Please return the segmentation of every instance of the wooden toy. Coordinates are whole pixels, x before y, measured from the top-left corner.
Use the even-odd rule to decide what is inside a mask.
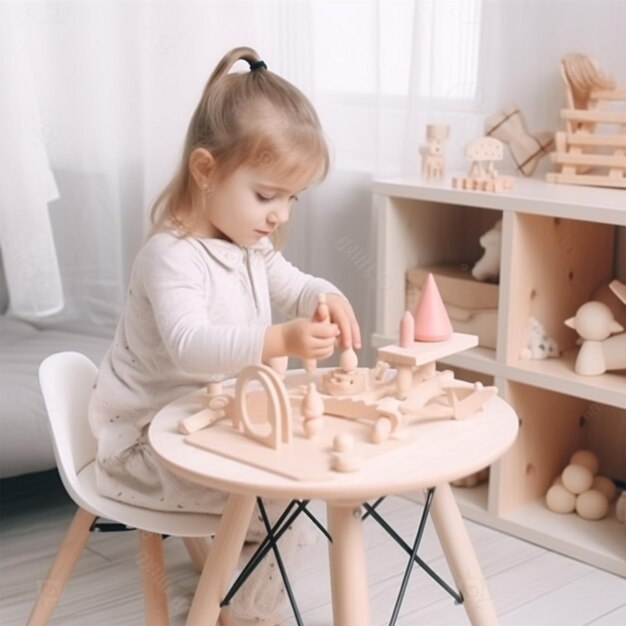
[[[588,450],[580,450],[571,455],[569,463],[553,483],[546,493],[546,504],[551,511],[558,513],[567,514],[575,511],[580,517],[590,520],[598,520],[603,518],[607,515],[610,502],[617,496],[617,491],[613,482],[608,477],[598,475],[599,461],[596,455]]]
[[[591,301],[584,304],[577,310],[575,316],[566,320],[565,324],[577,332],[582,341],[575,363],[575,372],[582,375],[599,375],[612,370],[626,369],[626,333],[623,326],[616,321],[610,308],[602,302]],[[626,290],[624,285],[616,280],[611,283],[610,288],[621,301],[626,305]]]
[[[509,176],[498,175],[494,163],[503,159],[503,145],[501,141],[492,137],[482,137],[468,144],[465,151],[466,160],[470,161],[470,167],[467,175],[463,177],[453,177],[452,182],[452,188],[496,192],[513,189],[513,178]]]
[[[616,88],[614,79],[601,71],[596,61],[586,55],[577,53],[566,55],[561,62],[560,71],[565,87],[566,106],[561,112],[561,117],[565,122],[565,130],[557,132],[555,136],[556,151],[550,155],[559,168],[557,172],[548,173],[546,177],[549,182],[626,188],[626,111],[607,107],[607,104],[622,106],[626,100],[626,88]]]
[[[528,131],[523,114],[515,104],[507,104],[501,111],[492,115],[485,120],[485,135],[496,138],[507,144],[518,171],[525,176],[531,176],[542,156],[549,153],[554,144],[554,134],[550,132],[541,132],[533,135]]]
[[[379,362],[374,369],[359,368],[356,356],[350,349],[343,352],[338,368],[287,376],[286,382],[271,368],[265,365],[251,365],[242,370],[234,385],[224,390],[213,388],[207,395],[208,408],[184,420],[178,427],[188,434],[186,442],[298,480],[332,478],[334,472],[354,472],[372,459],[419,436],[419,426],[434,420],[466,420],[479,411],[497,392],[496,388],[455,380],[452,371],[436,372],[435,360],[477,345],[477,337],[457,333],[442,341],[419,342],[412,340],[409,345],[388,345],[378,351]],[[189,424],[206,423],[205,429],[189,428]],[[205,411],[213,411],[208,418]]]
[[[213,423],[228,416],[231,407],[232,397],[222,393],[222,384],[219,382],[212,382],[207,385],[207,408],[181,421],[179,425],[179,430],[186,435],[209,426]]]
[[[415,321],[411,312],[407,310],[401,319],[399,333],[399,345],[402,347],[409,347],[415,340]]]
[[[420,153],[422,158],[421,175],[426,180],[433,180],[445,178],[445,165],[443,151],[443,147],[449,135],[449,126],[445,125],[436,125],[428,124],[426,130],[426,134],[427,144],[420,147]]]
[[[479,241],[484,250],[482,257],[476,263],[472,269],[472,276],[478,280],[483,281],[492,281],[496,282],[499,281],[502,232],[502,221],[498,220],[494,226],[480,237]]]
[[[416,341],[441,341],[449,338],[453,332],[452,326],[432,273],[429,273],[423,286],[420,298],[416,306],[414,314],[414,337]]]
[[[313,438],[317,436],[323,427],[323,423],[324,404],[316,388],[315,384],[311,382],[309,384],[307,393],[304,398],[301,409],[304,420],[303,425],[304,430],[308,438]]]
[[[499,288],[498,284],[478,281],[472,276],[467,264],[443,264],[409,268],[406,272],[405,308],[414,311],[421,296],[428,274],[432,273],[454,331],[477,335],[480,346],[495,349],[497,334],[497,319],[499,295]]]
[[[318,304],[315,312],[312,318],[317,321],[329,321],[329,311],[327,303],[326,295],[322,293],[318,297]],[[303,366],[306,372],[311,372],[315,371],[318,362],[314,359],[303,359]]]

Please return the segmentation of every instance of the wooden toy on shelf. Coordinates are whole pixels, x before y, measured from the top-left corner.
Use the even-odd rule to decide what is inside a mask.
[[[344,350],[338,368],[291,375],[283,379],[267,365],[251,365],[242,370],[233,387],[211,389],[206,409],[183,420],[179,425],[188,443],[299,480],[332,478],[333,472],[354,472],[372,459],[419,437],[419,426],[435,420],[464,420],[476,413],[497,393],[496,388],[456,380],[452,371],[437,372],[435,366],[436,360],[477,345],[477,336],[456,333],[438,340],[423,342],[405,337],[412,320],[410,313],[401,320],[403,345],[388,345],[379,350],[376,368],[359,368],[356,354],[351,350]],[[427,301],[432,294],[423,296]]]
[[[531,176],[542,157],[550,152],[554,144],[554,132],[541,132],[533,135],[528,131],[523,114],[515,104],[507,104],[502,110],[488,117],[484,124],[485,135],[496,138],[507,144],[518,171],[525,176]]]
[[[606,371],[626,369],[626,333],[623,326],[616,321],[610,308],[602,302],[590,301],[579,307],[574,317],[567,319],[564,323],[577,332],[582,341],[575,363],[575,373],[583,375],[603,375]],[[610,285],[611,289],[620,300],[626,306],[626,286],[615,279]]]
[[[549,182],[626,188],[626,111],[611,109],[608,105],[624,104],[626,100],[626,88],[616,88],[614,79],[601,71],[595,61],[585,54],[568,54],[562,59],[560,69],[565,88],[566,106],[561,112],[561,117],[565,122],[565,131],[558,131],[555,136],[556,151],[550,155],[559,170],[545,175]],[[597,131],[598,125],[606,125],[611,132]]]
[[[598,520],[604,518],[608,513],[610,503],[617,497],[617,490],[613,481],[606,477],[598,474],[599,464],[597,456],[589,450],[579,450],[570,457],[569,463],[553,483],[546,493],[546,504],[551,511],[564,514],[576,511],[579,516],[589,520]]]
[[[466,158],[471,164],[467,175],[463,177],[453,177],[452,182],[452,188],[497,192],[513,189],[513,177],[509,176],[499,175],[493,163],[503,159],[503,145],[501,141],[492,137],[482,137],[468,144],[465,151]]]
[[[420,154],[422,159],[421,170],[421,175],[424,180],[432,180],[443,179],[445,175],[445,164],[443,152],[443,148],[446,140],[448,139],[450,130],[448,125],[437,125],[429,124],[426,128],[426,136],[427,144],[420,146]]]
[[[472,334],[478,336],[480,346],[494,349],[496,345],[497,325],[497,310],[499,298],[499,286],[495,283],[478,281],[471,275],[469,263],[443,264],[408,268],[405,275],[405,308],[414,311],[420,298],[429,273],[432,273],[453,328],[457,332]]]
[[[414,316],[414,339],[417,341],[440,341],[448,339],[452,336],[453,330],[451,323],[434,278],[433,273],[428,273],[427,277],[422,289],[420,297],[415,308]]]

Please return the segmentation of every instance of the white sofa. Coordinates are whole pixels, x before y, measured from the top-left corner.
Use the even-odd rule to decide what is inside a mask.
[[[73,350],[81,352],[99,364],[111,340],[106,338],[52,329],[40,329],[32,324],[0,314],[0,478],[46,470],[56,467],[47,424],[47,419],[38,380],[38,366],[46,356],[59,351]]]

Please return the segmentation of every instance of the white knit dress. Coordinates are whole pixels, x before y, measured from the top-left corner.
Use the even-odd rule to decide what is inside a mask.
[[[290,316],[311,316],[315,311],[318,293],[340,293],[330,282],[305,274],[292,265],[265,239],[251,248],[243,248],[224,240],[175,236],[170,233],[159,233],[150,237],[140,250],[134,264],[125,305],[112,345],[101,364],[89,407],[90,426],[98,442],[96,465],[98,489],[105,496],[135,505],[158,510],[221,513],[228,497],[223,493],[193,484],[175,476],[159,464],[147,442],[146,429],[156,412],[169,402],[212,381],[233,377],[246,365],[260,362],[265,331],[271,323],[271,306]],[[278,611],[285,597],[273,557],[267,557],[234,599],[233,614],[246,618],[265,618]],[[311,544],[314,532],[301,515],[301,521],[280,539],[279,547],[288,568],[300,559],[297,548]],[[265,535],[259,516],[254,514],[247,539],[256,542]],[[270,519],[276,519],[287,503],[270,501],[266,505]]]

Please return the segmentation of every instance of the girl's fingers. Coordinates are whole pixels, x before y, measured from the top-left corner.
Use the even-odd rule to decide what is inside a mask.
[[[340,329],[336,323],[324,322],[314,322],[312,325],[312,329],[311,334],[313,338],[318,339],[330,339],[334,340],[340,333]]]

